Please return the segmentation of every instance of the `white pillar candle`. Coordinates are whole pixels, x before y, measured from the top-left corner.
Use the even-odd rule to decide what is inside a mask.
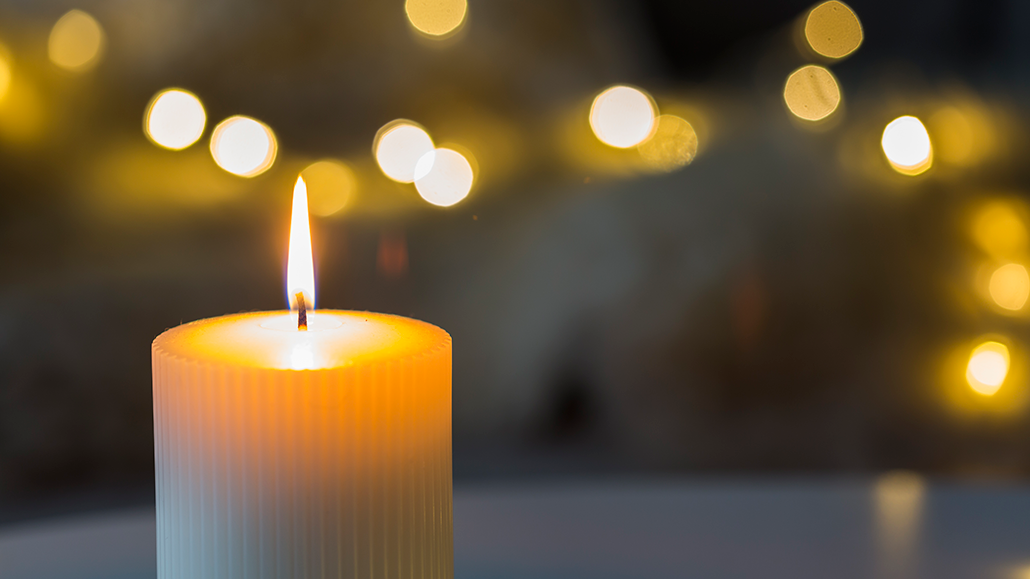
[[[307,313],[307,330],[298,329],[298,314],[286,311],[242,314],[198,321],[166,331],[153,342],[153,367],[159,579],[452,578],[451,341],[446,332],[423,322],[383,314],[320,310]]]

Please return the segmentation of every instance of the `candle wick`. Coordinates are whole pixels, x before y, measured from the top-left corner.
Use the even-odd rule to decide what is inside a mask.
[[[306,331],[308,328],[306,306],[305,300],[302,292],[295,293],[298,307],[298,331]]]

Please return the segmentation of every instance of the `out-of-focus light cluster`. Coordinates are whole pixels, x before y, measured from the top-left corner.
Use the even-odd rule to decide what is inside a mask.
[[[102,54],[105,40],[104,31],[97,21],[89,14],[80,10],[71,10],[60,18],[53,27],[49,36],[48,49],[49,58],[57,66],[70,71],[79,72],[88,70],[97,64]]]
[[[969,385],[975,392],[987,396],[992,396],[1001,388],[1009,372],[1010,360],[1009,350],[1007,346],[997,341],[986,341],[975,347],[972,351],[967,364],[966,379]]]
[[[434,149],[434,144],[428,133],[419,124],[403,119],[397,119],[383,126],[377,133],[373,143],[373,152],[380,169],[388,178],[401,183],[411,183],[415,181],[415,167],[419,160]]]
[[[858,49],[864,39],[861,23],[853,10],[842,2],[831,0],[818,5],[809,11],[804,27],[804,37],[811,50],[823,57],[836,60],[846,57]]]
[[[254,177],[266,171],[272,166],[277,154],[277,144],[274,134],[268,126],[258,120],[244,116],[233,116],[223,121],[216,126],[211,137],[210,149],[216,163],[226,171],[244,177]]]
[[[980,270],[976,283],[984,299],[993,306],[996,312],[1008,315],[1021,315],[1030,297],[1030,275],[1025,264],[1028,248],[1028,233],[1018,204],[1015,200],[993,199],[984,204],[973,214],[971,233],[973,241],[987,256],[986,263]],[[1008,339],[998,337],[985,340],[973,347],[966,365],[966,382],[973,391],[984,396],[994,396],[1009,379],[1012,369]],[[1022,390],[1007,387],[1001,409],[1014,410],[1021,406],[1020,399],[1026,395]]]
[[[643,90],[625,85],[617,85],[604,90],[592,102],[589,117],[589,123],[594,136],[605,145],[620,149],[636,148],[647,167],[652,170],[664,172],[672,171],[691,163],[696,155],[698,147],[697,134],[689,122],[679,116],[659,113],[658,107],[653,98]]]
[[[852,54],[861,44],[863,37],[861,24],[856,14],[845,4],[832,0],[813,7],[804,19],[803,40],[808,49],[807,54],[835,61]],[[789,74],[784,86],[783,97],[788,110],[797,118],[810,123],[815,123],[830,118],[840,107],[842,100],[842,90],[836,78],[827,67],[811,64],[799,68]]]
[[[225,171],[243,177],[253,177],[265,172],[272,166],[277,156],[278,146],[274,133],[267,125],[253,118],[237,115],[228,118],[219,123],[212,132],[209,148],[215,163]],[[146,109],[143,126],[144,133],[155,145],[172,150],[181,150],[189,147],[201,138],[205,130],[207,118],[202,102],[195,94],[182,89],[172,88],[160,91],[152,98]]]
[[[380,169],[388,178],[401,183],[414,183],[417,191],[422,198],[431,204],[444,207],[453,205],[467,197],[474,183],[475,176],[472,165],[464,155],[450,148],[436,148],[428,132],[418,124],[404,119],[397,119],[385,125],[378,131],[373,143],[373,152]]]
[[[923,123],[917,118],[913,116],[902,116],[892,121],[886,126],[881,139],[881,145],[884,153],[892,168],[899,173],[912,176],[920,174],[926,171],[932,166],[933,158],[933,151],[929,135]]]
[[[816,65],[807,65],[800,68],[789,75],[784,90],[784,100],[789,110],[797,117],[806,121],[818,121],[824,119],[836,111],[841,101],[841,94],[840,87],[835,77],[827,68]]]
[[[417,31],[427,36],[435,38],[445,38],[458,31],[466,20],[467,8],[467,0],[405,0],[405,11],[409,22]]]
[[[357,182],[353,170],[345,163],[331,159],[316,161],[301,172],[301,176],[307,187],[308,206],[311,213],[321,217],[326,217],[339,212],[346,206],[357,188]]]
[[[415,186],[420,196],[433,205],[444,207],[453,205],[465,198],[471,189],[474,179],[473,169],[469,161],[460,153],[452,149],[438,148],[423,155],[418,161],[415,168]]]
[[[168,149],[181,150],[195,143],[203,134],[206,123],[206,113],[200,100],[190,92],[180,89],[168,89],[156,94],[148,106],[144,121],[145,133],[155,144]]]

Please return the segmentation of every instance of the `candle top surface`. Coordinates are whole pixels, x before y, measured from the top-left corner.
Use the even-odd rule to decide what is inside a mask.
[[[297,330],[297,312],[281,311],[244,313],[200,320],[169,329],[155,339],[154,348],[174,356],[200,363],[233,365],[267,369],[298,370],[315,370],[377,363],[417,356],[450,344],[450,336],[440,328],[414,319],[378,313],[334,310],[308,311],[308,331]]]

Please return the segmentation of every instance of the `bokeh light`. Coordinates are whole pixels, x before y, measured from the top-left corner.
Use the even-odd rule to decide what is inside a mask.
[[[804,30],[805,39],[812,50],[823,57],[834,59],[840,59],[854,52],[861,45],[863,38],[863,33],[860,21],[854,11],[844,4],[837,1],[827,1],[817,6],[810,11],[806,20]]]
[[[210,150],[217,164],[226,171],[244,177],[252,177],[260,174],[271,168],[277,153],[277,145],[275,137],[271,129],[261,122],[249,117],[241,116],[233,116],[216,125],[211,137]]]
[[[90,69],[98,62],[102,52],[105,40],[103,29],[91,15],[79,10],[71,10],[60,18],[53,27],[49,36],[48,51],[50,60],[56,65],[67,70],[79,72]]]
[[[657,108],[650,96],[638,89],[626,86],[616,86],[605,90],[594,99],[590,113],[590,125],[597,138],[607,145],[618,148],[629,148],[641,143],[651,135],[657,114]]]
[[[684,119],[673,115],[660,115],[657,119],[653,135],[638,146],[640,153],[648,167],[657,171],[670,172],[690,164],[696,155],[698,148],[698,137],[692,125]]]
[[[146,135],[156,144],[162,147],[174,150],[180,150],[190,146],[202,137],[206,122],[205,110],[199,99],[190,92],[180,89],[168,89],[158,93],[151,101],[146,111],[144,125]]]
[[[991,275],[988,288],[992,299],[998,306],[1007,310],[1016,311],[1022,309],[1030,295],[1030,276],[1022,264],[1010,263],[997,268]]]
[[[976,244],[988,254],[997,259],[1002,260],[1012,259],[1020,256],[1026,252],[1029,239],[1027,230],[1023,220],[1015,207],[1010,203],[1001,200],[997,200],[989,203],[975,213],[972,226],[972,237]]]
[[[443,207],[454,205],[465,198],[471,190],[474,180],[474,171],[469,161],[459,152],[445,148],[439,148],[425,154],[418,160],[415,172],[415,186],[420,196],[431,204]]]
[[[916,175],[925,172],[932,164],[932,147],[928,132],[920,120],[913,116],[902,116],[890,122],[885,129],[882,137],[881,144],[883,150],[892,167],[900,173],[908,175]]]
[[[356,189],[356,178],[352,169],[342,162],[330,159],[324,159],[307,166],[300,174],[307,186],[308,206],[311,213],[321,217],[329,216],[338,212],[346,206]]]
[[[930,117],[929,122],[934,131],[934,137],[942,160],[957,165],[967,165],[975,155],[973,128],[968,118],[956,107],[946,107],[937,111]]]
[[[13,74],[12,59],[7,49],[0,44],[0,102],[6,95],[10,88]]]
[[[374,156],[382,172],[390,179],[403,183],[412,183],[415,179],[415,169],[416,165],[422,157],[434,149],[433,141],[425,130],[416,123],[403,119],[397,119],[385,125],[377,132],[373,145]]]
[[[970,387],[978,393],[987,396],[994,395],[1002,386],[1009,371],[1010,355],[1007,346],[997,341],[987,341],[975,347],[970,355],[966,372],[966,380]]]
[[[444,37],[454,32],[464,23],[467,11],[467,0],[405,0],[405,11],[409,21],[416,30],[432,37]]]
[[[833,74],[827,69],[821,66],[809,65],[800,68],[789,75],[784,88],[784,100],[788,108],[796,117],[808,121],[816,121],[826,118],[838,108],[841,101],[841,94],[839,85]]]
[[[933,139],[935,156],[943,162],[962,167],[974,166],[992,156],[998,148],[999,131],[990,109],[973,96],[960,96],[951,103],[936,110],[928,119],[927,128]]]

